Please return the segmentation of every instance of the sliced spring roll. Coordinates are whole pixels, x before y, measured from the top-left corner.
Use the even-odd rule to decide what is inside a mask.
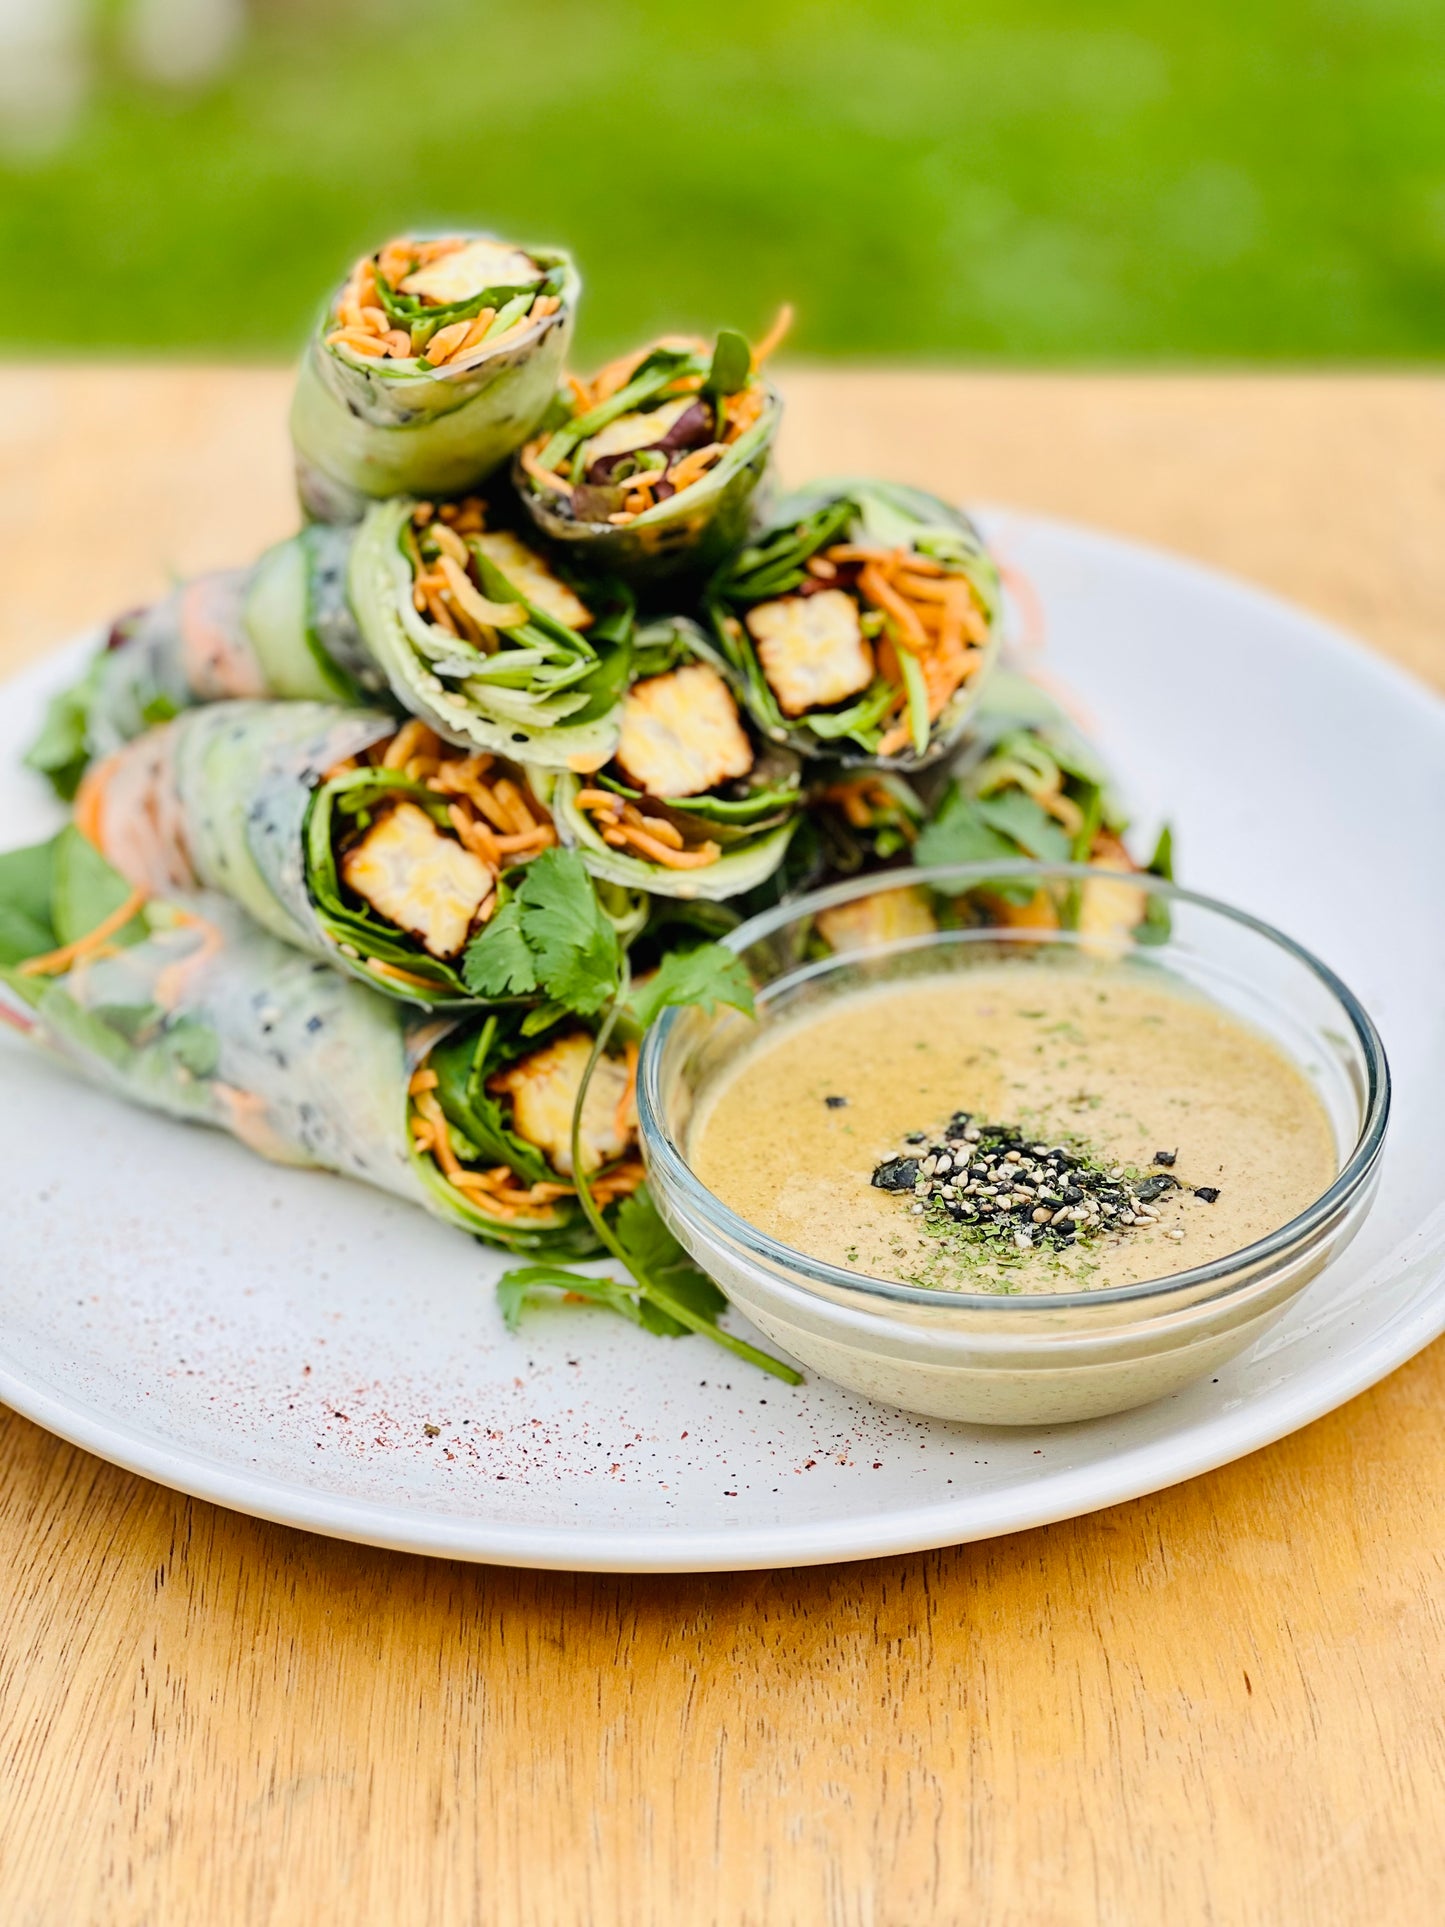
[[[402,497],[372,510],[358,534],[351,563],[351,599],[367,649],[406,708],[450,739],[551,767],[590,771],[603,765],[617,743],[619,701],[630,669],[631,599],[617,585],[593,578],[585,589],[565,580],[512,530],[487,528],[482,505],[472,499],[440,509]]]
[[[1058,701],[1039,685],[1012,671],[999,671],[989,683],[966,740],[951,760],[908,779],[886,771],[833,769],[813,786],[808,817],[810,866],[799,875],[795,891],[867,872],[898,871],[898,886],[822,912],[818,932],[833,950],[869,947],[933,930],[943,921],[1045,929],[1069,927],[1096,934],[1133,929],[1152,912],[1150,900],[1127,877],[1140,869],[1170,875],[1170,842],[1167,831],[1146,867],[1137,862],[1124,840],[1129,822],[1104,762]],[[956,904],[906,880],[907,867],[984,862],[993,859],[1091,863],[1100,877],[1071,890],[1049,893],[1012,879],[976,888]]]
[[[755,889],[778,870],[798,822],[803,799],[799,759],[786,749],[760,742],[741,714],[730,685],[700,630],[684,618],[669,618],[639,631],[635,659],[640,674],[621,703],[620,734],[613,760],[593,775],[532,771],[533,784],[551,809],[563,841],[577,848],[594,877],[663,897],[721,900]]]
[[[610,364],[586,383],[572,376],[538,434],[521,451],[513,468],[517,491],[538,528],[553,542],[596,567],[643,580],[712,568],[746,539],[781,417],[781,400],[759,372],[761,361],[786,324],[754,352],[738,334],[723,330],[712,346],[700,338],[669,337]]]
[[[711,624],[757,724],[772,738],[808,753],[905,769],[922,767],[945,753],[967,725],[997,653],[1000,601],[998,573],[977,530],[965,515],[919,490],[864,479],[819,484],[781,503],[757,539],[716,574],[706,597]]]
[[[927,805],[904,775],[884,769],[864,770],[843,768],[829,771],[811,788],[808,819],[813,831],[816,857],[811,886],[887,867],[910,858],[914,843],[928,819]]]
[[[126,896],[126,886],[69,830],[49,845],[0,857],[0,981],[34,1039],[116,1094],[179,1118],[223,1128],[272,1161],[323,1167],[383,1188],[492,1243],[564,1256],[586,1255],[596,1245],[575,1198],[569,1141],[572,1104],[593,1039],[572,1020],[528,1038],[519,1013],[472,1014],[459,1023],[406,1011],[276,940],[228,899],[206,895],[167,901]],[[602,1059],[584,1108],[583,1157],[596,1199],[606,1208],[640,1183],[630,1056]],[[88,931],[74,931],[77,872]]]
[[[473,1001],[461,973],[461,956],[506,898],[508,876],[557,839],[551,820],[518,766],[446,745],[421,722],[320,704],[237,701],[189,711],[138,738],[90,768],[77,798],[76,821],[83,834],[129,882],[158,896],[206,889],[226,893],[276,936],[401,1000],[436,1005]]]
[[[272,548],[253,567],[198,576],[151,607],[120,619],[79,683],[56,698],[27,760],[69,798],[88,762],[186,709],[217,700],[261,697],[387,703],[419,717],[451,741],[558,762],[604,760],[616,737],[615,700],[627,675],[631,600],[616,586],[595,582],[579,592],[511,531],[488,527],[484,504],[465,498],[439,507],[407,501],[378,505],[359,528],[311,527]],[[445,559],[453,561],[461,579],[448,579]],[[502,627],[477,619],[490,612]]]
[[[359,261],[329,305],[303,356],[290,420],[300,498],[308,517],[325,522],[357,521],[371,501],[403,493],[456,495],[488,477],[532,434],[552,400],[570,341],[581,283],[568,255],[554,248],[524,248],[480,234],[425,239],[398,237]]]

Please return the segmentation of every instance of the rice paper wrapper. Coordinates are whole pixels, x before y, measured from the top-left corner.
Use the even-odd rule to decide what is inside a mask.
[[[760,419],[730,447],[725,457],[698,482],[619,528],[604,522],[579,521],[556,506],[556,499],[529,477],[518,461],[513,470],[514,485],[536,528],[581,566],[618,575],[636,582],[654,582],[689,573],[707,574],[747,542],[766,505],[760,500],[782,414],[782,399],[770,385]]]
[[[251,573],[248,569],[211,572],[177,588],[160,601],[116,625],[109,642],[93,663],[88,682],[87,748],[92,756],[104,756],[163,718],[199,703],[268,694],[262,665],[244,625],[245,593]]]
[[[262,931],[236,903],[213,894],[199,893],[147,905],[150,933],[125,948],[97,951],[55,977],[5,977],[32,1020],[31,1038],[95,1084],[121,1098],[181,1120],[220,1128],[272,1162],[325,1169],[382,1189],[479,1238],[518,1250],[556,1249],[585,1255],[591,1240],[573,1227],[507,1226],[474,1207],[411,1142],[408,1090],[412,1073],[453,1030],[456,1020],[407,1010]]]
[[[91,758],[105,756],[162,720],[199,705],[239,699],[273,698],[354,701],[387,694],[386,678],[371,659],[346,597],[352,531],[315,527],[273,547],[250,568],[209,572],[181,585],[158,602],[118,622],[84,678],[85,748]]]
[[[192,710],[127,745],[88,775],[77,806],[77,822],[111,864],[134,885],[161,896],[200,889],[225,893],[274,936],[346,972],[364,974],[322,926],[306,886],[304,830],[313,791],[330,768],[392,734],[397,726],[390,716],[314,703],[233,702]]]
[[[409,1152],[406,1108],[411,1059],[405,1015],[398,1009],[256,928],[236,905],[222,898],[199,896],[165,906],[166,924],[127,948],[81,960],[62,976],[31,980],[27,994],[40,1042],[112,1093],[172,1116],[223,1128],[272,1161],[330,1169],[426,1205],[429,1196]],[[134,1013],[129,1041],[115,1026],[118,1013]]]
[[[356,358],[327,345],[325,315],[314,330],[299,372],[291,415],[298,489],[304,512],[315,520],[340,523],[358,521],[372,501],[400,494],[453,496],[474,487],[501,466],[536,430],[562,377],[582,283],[568,255],[559,249],[527,249],[540,266],[565,270],[560,309],[479,362],[461,372],[417,370],[414,363]]]

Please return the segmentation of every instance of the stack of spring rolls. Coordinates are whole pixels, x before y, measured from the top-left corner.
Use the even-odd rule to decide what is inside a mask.
[[[583,377],[566,368],[581,281],[565,252],[477,235],[395,238],[358,263],[328,303],[303,358],[291,419],[304,527],[250,564],[183,583],[155,606],[120,617],[78,684],[56,699],[28,761],[74,804],[72,823],[48,844],[0,857],[0,973],[12,1011],[37,1039],[116,1093],[221,1128],[272,1159],[324,1167],[383,1187],[504,1248],[574,1257],[597,1248],[578,1178],[605,1216],[642,1183],[632,1091],[637,1038],[621,1023],[584,1084],[599,1019],[594,999],[481,993],[532,866],[572,851],[601,918],[641,972],[781,898],[841,876],[928,863],[1022,857],[1083,862],[1099,874],[1063,899],[1015,882],[969,898],[967,914],[1012,924],[1131,928],[1146,914],[1109,775],[1058,705],[999,661],[1000,574],[969,517],[923,490],[870,478],[839,478],[779,497],[769,464],[783,403],[764,371],[787,318],[764,340],[667,336]],[[882,943],[932,927],[939,900],[900,876],[900,887],[819,916],[815,940],[835,951]]]

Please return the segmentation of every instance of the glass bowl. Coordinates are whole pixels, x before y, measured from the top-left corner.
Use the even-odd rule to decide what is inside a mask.
[[[888,1405],[936,1417],[1004,1425],[1058,1423],[1129,1409],[1176,1391],[1253,1343],[1357,1232],[1375,1193],[1389,1107],[1389,1069],[1370,1016],[1340,979],[1301,946],[1252,915],[1145,875],[1109,876],[1127,923],[1078,917],[1084,891],[1102,880],[1097,868],[998,861],[950,868],[891,871],[839,884],[756,916],[724,940],[745,959],[758,990],[756,1021],[728,1011],[669,1010],[645,1037],[637,1081],[640,1133],[653,1197],[675,1236],[732,1301],[772,1342],[821,1375]],[[1335,1132],[1340,1174],[1320,1197],[1280,1228],[1230,1256],[1143,1283],[1064,1293],[999,1294],[922,1287],[879,1279],[812,1258],[768,1236],[710,1193],[688,1166],[687,1135],[699,1091],[766,1027],[840,993],[1000,961],[1024,970],[1064,955],[1110,970],[1145,971],[1153,983],[1205,996],[1271,1039],[1310,1080]],[[1033,900],[1032,922],[999,927],[1003,904]]]

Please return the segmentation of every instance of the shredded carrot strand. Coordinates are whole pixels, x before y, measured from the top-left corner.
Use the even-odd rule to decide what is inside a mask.
[[[756,371],[778,347],[791,329],[795,316],[793,305],[785,302],[780,309],[772,325],[762,339],[754,348],[752,354],[752,365]]]
[[[25,961],[18,966],[18,974],[24,976],[49,976],[63,973],[74,963],[103,944],[126,925],[143,907],[147,900],[147,892],[136,888],[122,904],[90,932],[68,944]]]

